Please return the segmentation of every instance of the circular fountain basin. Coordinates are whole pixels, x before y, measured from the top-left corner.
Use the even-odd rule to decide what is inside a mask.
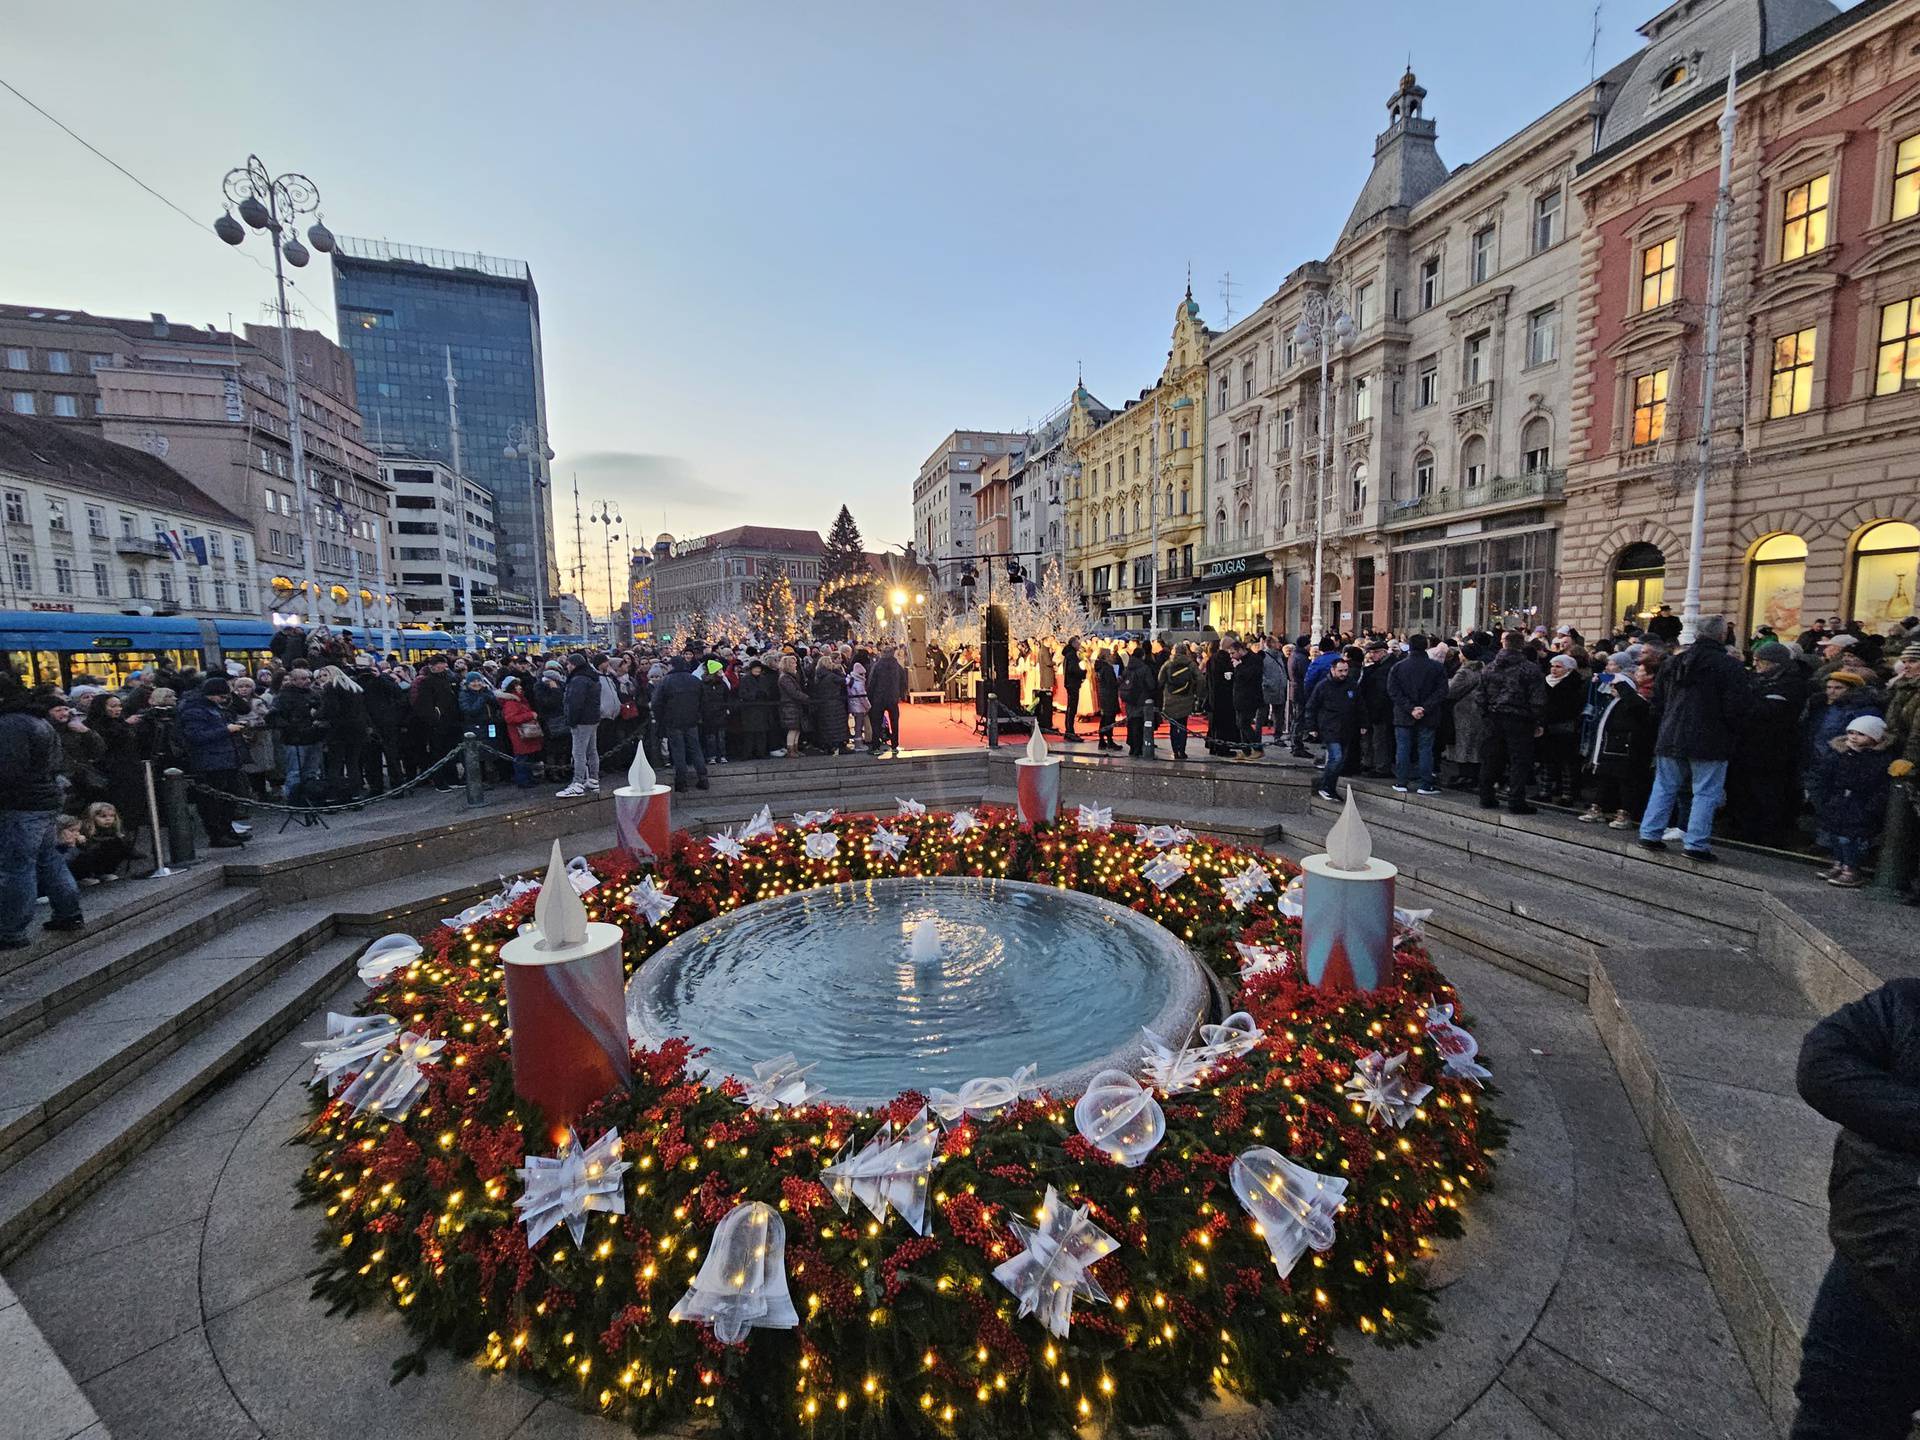
[[[754,1063],[787,1053],[815,1066],[809,1079],[833,1102],[862,1107],[886,1103],[904,1090],[954,1089],[975,1076],[1004,1076],[1033,1063],[1040,1088],[1071,1093],[1108,1065],[1132,1070],[1140,1054],[1142,1026],[1177,1042],[1203,1014],[1210,994],[1199,965],[1176,936],[1143,915],[1093,896],[1026,882],[965,877],[886,878],[814,889],[751,904],[700,925],[661,948],[630,981],[627,993],[629,1029],[642,1045],[682,1035],[710,1052],[704,1060],[715,1072],[751,1078]],[[914,963],[912,936],[923,921],[932,921],[941,940],[938,962]]]

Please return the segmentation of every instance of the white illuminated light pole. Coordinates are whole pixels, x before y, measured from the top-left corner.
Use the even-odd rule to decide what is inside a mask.
[[[243,244],[247,227],[272,232],[282,362],[302,552],[302,573],[309,626],[318,623],[318,587],[314,572],[313,518],[307,488],[304,442],[283,262],[303,269],[311,255],[292,228],[300,215],[319,211],[320,197],[316,186],[305,176],[292,171],[273,178],[257,156],[249,155],[246,165],[229,171],[222,184],[228,203],[239,210],[239,220],[228,210],[213,225],[216,234],[230,246]],[[317,215],[307,234],[314,251],[331,254],[335,246],[334,237]]]
[[[540,476],[539,467],[542,461],[551,461],[555,455],[542,428],[534,422],[515,422],[508,430],[508,442],[502,453],[508,458],[524,458],[527,462],[532,510],[535,569],[534,619],[537,645],[544,647],[546,633],[544,603],[547,586],[544,550],[545,531],[544,510],[540,492],[548,483]]]
[[[1735,100],[1736,60],[1730,57],[1724,108],[1720,117],[1721,149],[1716,200],[1712,216],[1708,293],[1705,313],[1701,411],[1697,443],[1698,461],[1692,507],[1686,582],[1683,603],[1681,644],[1690,645],[1697,637],[1701,616],[1702,569],[1708,484],[1712,465],[1712,431],[1719,348],[1723,314],[1723,291],[1728,229],[1732,200],[1730,179],[1737,112]]]
[[[619,648],[615,630],[616,614],[612,562],[612,546],[618,537],[616,528],[624,523],[617,506],[602,500],[598,514],[590,513],[587,519],[604,527],[603,541],[607,568],[608,618],[609,646]],[[584,595],[581,601],[585,607]]]
[[[1330,418],[1330,365],[1335,347],[1344,349],[1354,331],[1342,287],[1330,284],[1325,291],[1308,294],[1294,338],[1301,347],[1318,346],[1320,373],[1319,418],[1319,442],[1314,495],[1313,542],[1310,637],[1315,643],[1323,632],[1324,618],[1322,607],[1325,475],[1328,464]]]

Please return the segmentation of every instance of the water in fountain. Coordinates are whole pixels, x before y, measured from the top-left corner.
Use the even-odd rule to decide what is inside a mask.
[[[930,917],[916,921],[911,933],[910,948],[910,958],[916,966],[937,965],[941,958],[941,946],[938,924]]]

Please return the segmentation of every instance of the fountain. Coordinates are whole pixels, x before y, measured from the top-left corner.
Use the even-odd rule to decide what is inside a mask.
[[[941,959],[941,944],[937,924],[932,918],[922,918],[914,924],[910,937],[909,952],[913,964],[917,966],[938,965]]]
[[[755,1063],[784,1050],[815,1066],[810,1078],[836,1103],[866,1106],[887,1102],[904,1090],[956,1089],[972,1078],[1036,1066],[1035,1086],[1058,1091],[1076,1091],[1103,1068],[1134,1066],[1142,1027],[1185,1035],[1202,1015],[1210,992],[1197,964],[1176,936],[1144,916],[1093,896],[1032,883],[972,877],[903,877],[850,883],[775,897],[710,920],[664,945],[627,985],[628,1029],[648,1047],[679,1035],[708,1050],[715,1071],[748,1078]]]

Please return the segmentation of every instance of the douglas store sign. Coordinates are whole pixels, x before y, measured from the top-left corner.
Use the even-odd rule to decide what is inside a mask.
[[[1252,555],[1205,562],[1200,575],[1201,583],[1232,583],[1249,578],[1271,574],[1271,560],[1263,555]]]

